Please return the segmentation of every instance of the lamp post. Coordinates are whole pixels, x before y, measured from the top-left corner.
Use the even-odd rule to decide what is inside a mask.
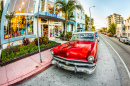
[[[38,22],[39,16],[39,12],[40,4],[40,0],[39,0],[38,4],[38,8],[37,21],[37,34],[38,42],[38,46],[40,58],[40,62],[42,63],[41,53],[40,49],[39,38],[39,31],[38,26],[39,20]]]
[[[91,6],[93,7],[89,7],[90,17],[90,32],[91,30],[91,12],[90,8],[91,8],[96,6]]]

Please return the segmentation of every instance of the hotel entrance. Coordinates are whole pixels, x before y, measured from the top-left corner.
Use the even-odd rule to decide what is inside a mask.
[[[59,37],[62,33],[63,29],[62,31],[63,27],[63,23],[61,22],[56,21],[52,20],[45,19],[41,21],[41,36],[45,36],[49,38]]]
[[[50,25],[49,27],[50,33],[50,37],[57,37],[61,35],[62,33],[62,26],[54,25]]]

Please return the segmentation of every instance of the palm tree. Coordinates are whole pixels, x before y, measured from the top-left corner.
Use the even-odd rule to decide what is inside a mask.
[[[70,21],[75,21],[73,20],[74,16],[72,14],[75,8],[76,9],[81,9],[81,5],[77,5],[75,4],[76,2],[72,0],[67,0],[69,1],[63,0],[65,1],[61,0],[59,0],[55,3],[58,5],[59,5],[60,9],[59,10],[63,12],[65,16],[65,27],[64,32],[65,30],[65,34],[66,36],[67,27],[67,23]]]

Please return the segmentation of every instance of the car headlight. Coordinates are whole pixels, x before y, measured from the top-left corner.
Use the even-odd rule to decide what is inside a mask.
[[[90,55],[88,58],[88,62],[91,62],[91,64],[94,60],[94,56]]]
[[[50,51],[53,56],[54,53],[51,49]]]

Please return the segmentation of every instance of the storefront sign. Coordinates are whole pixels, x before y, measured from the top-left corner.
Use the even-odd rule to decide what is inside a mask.
[[[56,17],[57,19],[57,14],[53,14],[46,12],[45,11],[45,15],[53,17]]]
[[[6,39],[11,38],[11,34],[7,35],[4,35],[4,39]]]

